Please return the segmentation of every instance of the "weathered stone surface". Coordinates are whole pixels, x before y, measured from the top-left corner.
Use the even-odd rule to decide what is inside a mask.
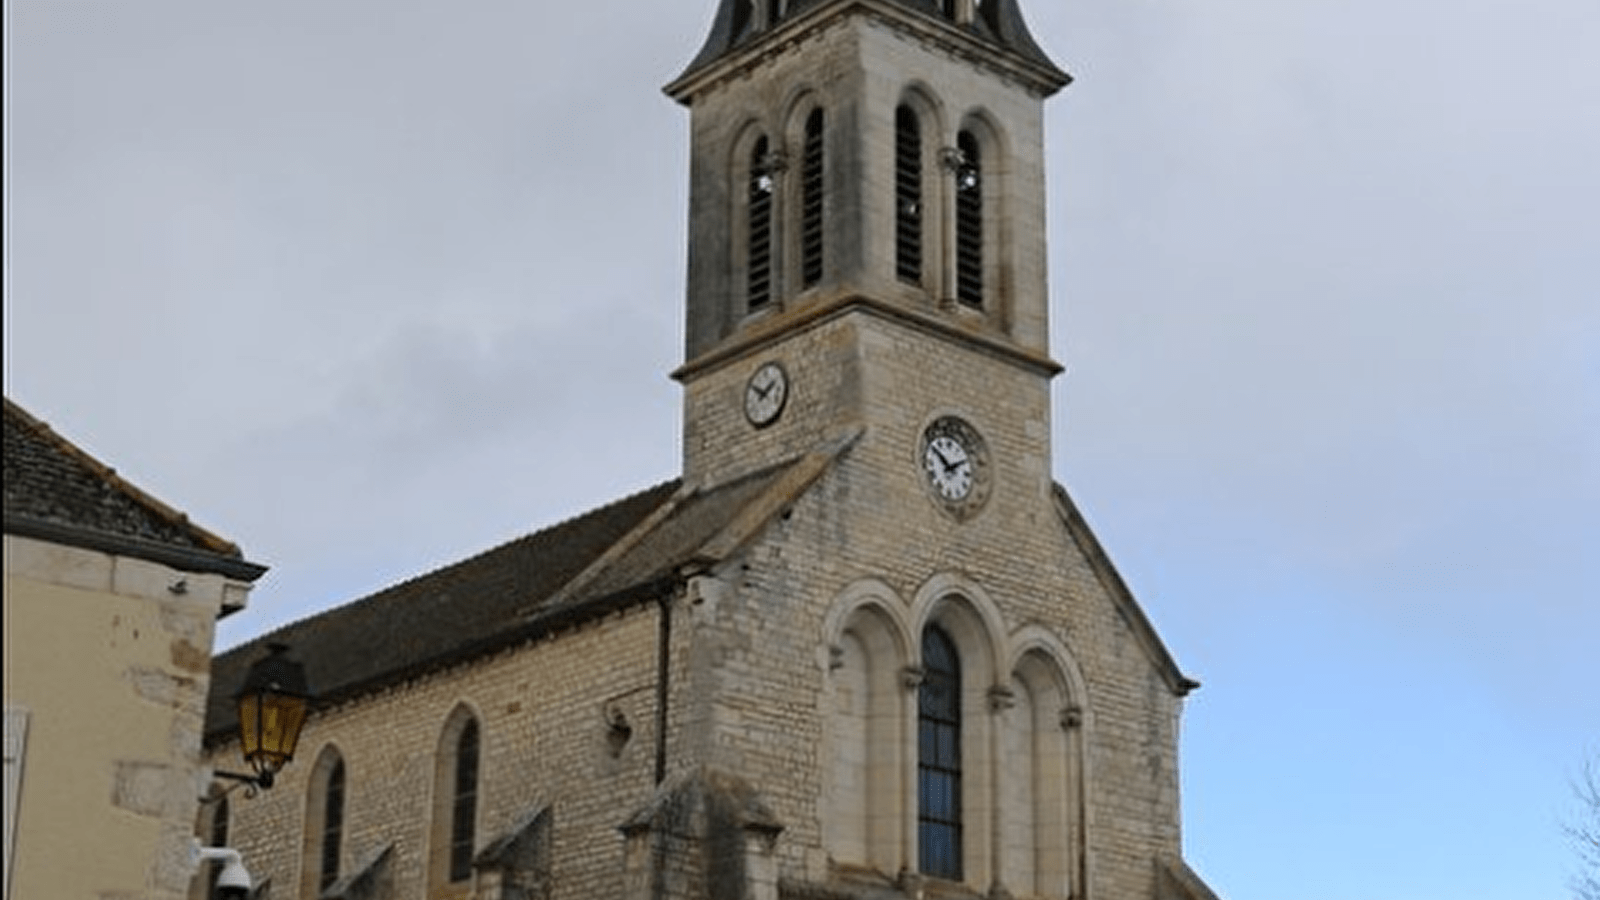
[[[468,620],[514,604],[542,612],[642,582],[630,560],[674,561],[649,582],[658,591],[562,629],[451,656],[448,665],[394,666],[307,724],[305,758],[335,746],[347,766],[346,846],[391,846],[395,900],[446,897],[663,900],[1080,897],[1156,900],[1159,860],[1180,854],[1176,746],[1184,679],[1052,473],[1048,301],[1045,278],[1042,96],[1049,87],[1008,59],[976,59],[976,44],[941,21],[907,20],[906,7],[864,2],[817,6],[819,20],[693,88],[690,258],[682,482],[661,487],[624,522],[610,517],[609,548],[583,545],[583,564],[517,555],[518,579],[475,570],[471,585],[539,585],[515,596],[427,595]],[[935,627],[955,646],[961,840],[953,879],[919,874],[919,693],[928,681],[922,637]],[[291,766],[274,792],[240,810],[236,841],[265,873],[288,879],[312,863],[319,839],[299,833],[308,794],[305,770]],[[441,735],[465,714],[481,725],[475,883],[441,881],[450,756]],[[904,102],[921,110],[927,179],[926,273],[915,283],[896,277],[895,109]],[[985,152],[983,306],[954,302],[953,173],[942,165],[965,131]],[[929,487],[920,443],[930,422],[957,416],[982,437],[986,500],[956,515]],[[759,136],[790,164],[771,168],[775,229],[771,301],[752,311],[747,301],[749,157]],[[800,138],[813,111],[825,113],[823,276],[807,284],[799,266]],[[743,412],[750,375],[768,361],[782,364],[790,389],[780,417],[756,428]],[[396,654],[408,636],[379,621],[380,652]],[[392,590],[416,600],[415,582]]]

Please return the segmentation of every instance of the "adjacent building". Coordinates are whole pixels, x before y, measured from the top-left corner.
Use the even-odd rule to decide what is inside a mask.
[[[188,896],[195,871],[189,852],[199,800],[210,779],[199,757],[216,619],[244,607],[250,587],[266,568],[244,560],[238,548],[142,491],[6,398],[4,405],[4,551],[5,897],[22,900],[177,900]]]

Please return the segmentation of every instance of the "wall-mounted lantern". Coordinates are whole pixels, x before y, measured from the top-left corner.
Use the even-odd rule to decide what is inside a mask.
[[[253,775],[216,771],[214,776],[241,782],[246,786],[246,796],[254,796],[258,791],[272,787],[276,775],[293,757],[312,700],[302,664],[288,656],[289,646],[279,643],[271,643],[268,655],[252,664],[236,697],[241,755],[254,771]]]

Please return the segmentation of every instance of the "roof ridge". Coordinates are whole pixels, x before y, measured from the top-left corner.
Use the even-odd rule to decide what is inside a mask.
[[[701,546],[699,553],[709,561],[718,561],[729,558],[753,539],[777,515],[804,495],[840,456],[856,444],[866,431],[862,426],[853,426],[833,435],[819,446],[747,476],[782,474],[726,525]]]
[[[553,608],[560,607],[596,578],[619,557],[634,548],[664,520],[674,512],[687,500],[699,492],[699,486],[687,483],[680,479],[673,479],[679,483],[677,489],[658,506],[563,584],[545,598],[536,598],[532,605]],[[526,619],[539,615],[540,609],[526,609],[520,615]],[[661,489],[671,482],[656,486]]]
[[[88,468],[93,474],[128,495],[129,499],[156,517],[187,533],[206,550],[220,555],[242,558],[242,552],[238,546],[190,520],[187,514],[167,504],[119,475],[114,468],[104,463],[52,428],[49,424],[34,416],[9,397],[3,397],[5,414],[16,418],[39,438]]]
[[[504,540],[478,552],[423,571],[397,582],[392,582],[348,600],[280,625],[266,633],[249,638],[222,652],[231,653],[253,645],[264,645],[267,641],[308,623],[348,608],[378,602],[383,598],[421,581],[470,564],[486,556],[499,552],[512,545],[532,540],[572,526],[587,519],[600,516],[619,507],[681,482],[681,478],[672,478],[633,492],[609,502],[578,513],[539,529]]]

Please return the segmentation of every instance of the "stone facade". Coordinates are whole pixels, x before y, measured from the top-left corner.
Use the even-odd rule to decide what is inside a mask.
[[[1041,103],[1068,81],[1028,38],[1014,1],[838,0],[814,3],[725,0],[706,48],[667,91],[691,110],[690,253],[682,479],[261,639],[220,660],[210,730],[219,761],[229,752],[226,712],[214,703],[267,639],[297,646],[330,698],[307,726],[301,756],[270,794],[238,807],[230,834],[275,897],[516,898],[664,900],[893,897],[1210,898],[1181,860],[1177,746],[1182,697],[1196,685],[1182,675],[1051,471],[1049,382],[1061,368],[1048,357]],[[786,379],[776,414],[751,417],[755,373],[774,363]],[[936,422],[963,428],[958,449],[929,450]],[[363,646],[380,643],[384,662],[362,663]]]
[[[483,785],[474,828],[485,846],[516,831],[524,818],[546,811],[552,819],[549,879],[558,885],[620,884],[623,847],[616,828],[653,791],[657,609],[646,605],[510,651],[433,674],[319,714],[306,726],[298,758],[311,762],[330,749],[344,760],[346,775],[345,834],[341,868],[348,873],[390,849],[396,899],[469,895],[470,881],[454,890],[429,871],[436,839],[433,787],[441,737],[452,714],[464,708],[478,721],[483,739],[479,776]],[[283,772],[277,786],[252,800],[234,804],[233,842],[258,878],[271,879],[271,897],[316,896],[304,876],[320,864],[320,847],[299,840],[316,805],[310,777],[313,767],[296,763]],[[233,747],[218,747],[217,759],[226,760]],[[584,896],[569,890],[551,896]]]

